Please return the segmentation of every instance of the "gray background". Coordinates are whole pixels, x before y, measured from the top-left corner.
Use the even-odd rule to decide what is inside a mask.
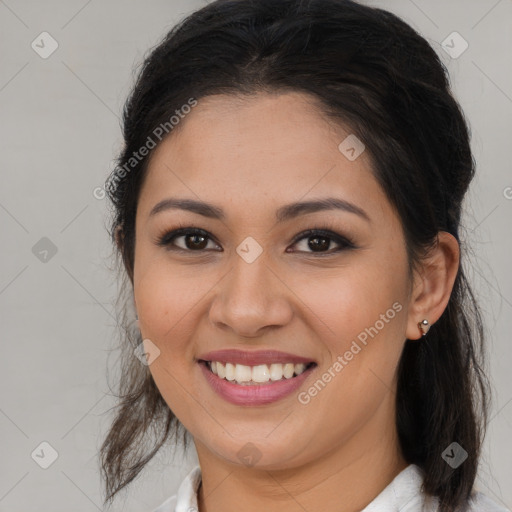
[[[0,421],[0,511],[89,511],[102,509],[97,452],[109,422],[108,409],[113,405],[105,372],[119,356],[111,350],[115,341],[115,275],[109,271],[111,249],[105,228],[107,217],[106,200],[94,197],[94,189],[102,186],[121,144],[119,121],[121,109],[143,55],[185,14],[205,4],[200,0],[73,1],[0,0],[0,123],[1,158],[0,221],[1,229],[0,306],[2,339]],[[370,3],[387,8],[415,27],[433,44],[451,73],[453,88],[471,124],[478,176],[473,184],[465,216],[466,232],[473,254],[470,276],[482,304],[488,326],[491,377],[496,392],[479,480],[479,487],[495,500],[512,508],[512,431],[512,388],[510,384],[511,349],[512,281],[510,272],[512,196],[512,180],[509,151],[512,132],[511,0],[388,0]],[[121,496],[113,510],[148,512],[172,494],[195,461],[194,454],[185,459],[179,450],[173,460],[172,454],[159,455],[136,482]],[[44,30],[50,33],[60,46],[51,56],[43,60],[30,45]],[[464,54],[452,59],[440,45],[455,30],[470,44]],[[59,454],[49,469],[42,469],[30,455],[46,440]],[[58,252],[40,252],[49,247],[43,237],[50,239]]]

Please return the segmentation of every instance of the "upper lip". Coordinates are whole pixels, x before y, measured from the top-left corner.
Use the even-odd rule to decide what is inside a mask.
[[[236,349],[224,349],[206,353],[199,356],[198,359],[205,361],[215,361],[223,363],[227,362],[249,366],[253,366],[265,364],[279,363],[283,364],[288,363],[310,363],[316,361],[293,354],[274,350],[244,351]]]

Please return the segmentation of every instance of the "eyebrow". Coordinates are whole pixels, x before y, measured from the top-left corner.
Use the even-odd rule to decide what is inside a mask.
[[[355,214],[369,222],[371,221],[367,213],[361,208],[352,203],[342,199],[333,197],[328,197],[321,199],[292,203],[279,208],[276,212],[276,220],[279,222],[284,222],[293,218],[310,213],[329,210],[339,210]],[[206,202],[191,199],[167,198],[156,204],[149,213],[150,217],[168,209],[180,209],[188,211],[210,218],[221,220],[225,220],[226,216],[224,212],[221,208]]]

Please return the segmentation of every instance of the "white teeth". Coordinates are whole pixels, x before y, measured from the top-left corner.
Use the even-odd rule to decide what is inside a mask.
[[[281,364],[271,364],[270,369],[270,374],[272,381],[281,380],[283,376],[283,365]]]
[[[226,373],[225,366],[222,364],[217,362],[213,362],[210,364],[215,364],[217,372],[218,377],[222,379],[223,379],[226,377]]]
[[[268,382],[270,376],[270,372],[268,366],[265,364],[261,365],[255,366],[252,369],[252,380],[259,383]],[[247,367],[245,368],[249,368],[251,367]]]
[[[297,376],[304,372],[306,368],[306,364],[302,363],[295,364],[291,363],[282,364],[278,363],[274,363],[269,366],[265,364],[252,366],[228,363],[224,364],[220,362],[212,361],[209,364],[210,370],[220,378],[235,382],[242,385],[252,385],[285,379],[291,379],[294,375]]]
[[[225,371],[226,375],[225,378],[230,381],[236,380],[235,379],[235,365],[234,365],[230,363],[226,363],[225,367]]]
[[[299,363],[294,365],[294,371],[295,375],[299,375],[305,371],[306,365],[303,363]]]
[[[288,379],[293,377],[294,371],[294,364],[292,363],[288,363],[284,365],[283,372],[284,377]]]
[[[235,379],[238,383],[251,381],[252,377],[252,371],[251,367],[243,365],[236,364],[235,367]]]

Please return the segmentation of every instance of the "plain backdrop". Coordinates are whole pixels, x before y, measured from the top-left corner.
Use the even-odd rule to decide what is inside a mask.
[[[0,0],[0,131],[1,155],[0,222],[1,230],[0,303],[0,330],[2,338],[0,418],[0,512],[81,511],[103,510],[97,453],[109,423],[108,409],[113,406],[106,377],[107,365],[115,364],[115,276],[109,269],[112,250],[106,231],[107,203],[95,189],[102,187],[121,145],[120,112],[143,56],[182,17],[205,4],[199,0],[70,0],[66,1]],[[512,177],[509,150],[512,138],[512,75],[510,55],[512,48],[512,1],[506,0],[388,0],[370,2],[396,13],[428,39],[450,71],[454,91],[469,121],[478,174],[471,189],[464,219],[465,235],[473,255],[470,276],[483,308],[489,337],[490,371],[495,394],[478,486],[493,499],[512,508],[512,429],[511,342],[512,292],[511,263]],[[196,460],[193,452],[186,458],[178,451],[158,455],[134,484],[120,497],[112,511],[149,512],[175,491]],[[454,59],[441,46],[456,31],[469,47]],[[40,467],[44,458],[48,462],[57,457],[47,469]],[[58,43],[58,48],[47,58],[41,57]]]

